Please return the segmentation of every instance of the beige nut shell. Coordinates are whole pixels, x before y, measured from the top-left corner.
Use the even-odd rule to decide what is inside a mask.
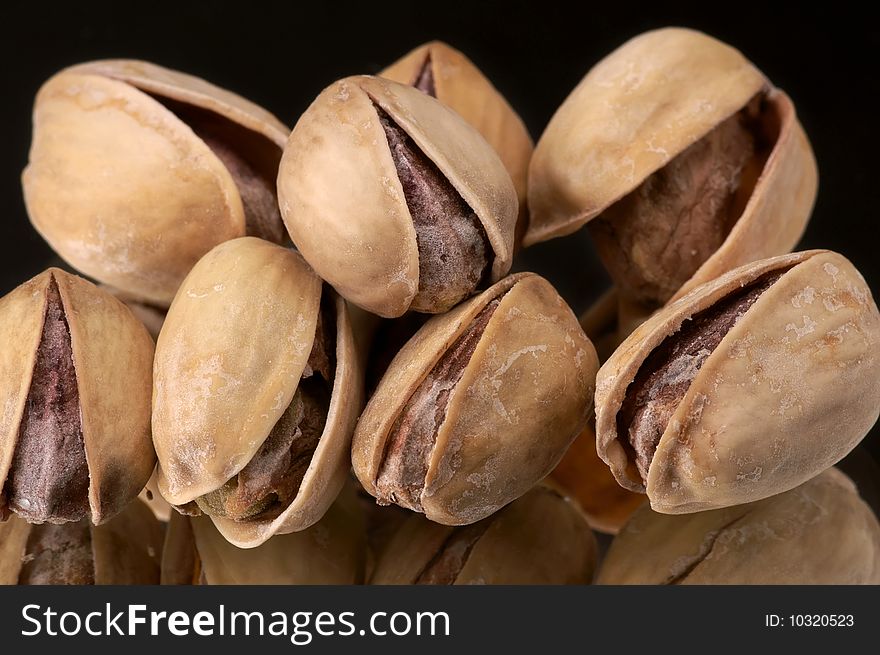
[[[118,514],[127,503],[136,497],[148,480],[156,460],[150,437],[150,407],[153,342],[148,332],[123,303],[84,279],[51,267],[0,299],[0,341],[5,345],[0,351],[0,404],[8,410],[0,417],[0,489],[5,483],[12,463],[41,337],[50,281],[55,278],[69,329],[79,395],[83,440],[90,480],[89,491],[90,520],[98,525]]]
[[[695,290],[652,316],[623,342],[598,373],[596,390],[597,450],[622,486],[647,493],[654,511],[674,514],[705,510],[753,501],[793,488],[833,465],[850,451],[876,422],[880,408],[880,315],[864,279],[847,259],[834,252],[814,250],[763,260],[739,268]],[[690,385],[661,438],[648,472],[647,486],[643,485],[617,432],[616,418],[628,387],[647,356],[690,317],[766,273],[791,267],[751,306],[708,357]]]
[[[193,584],[193,549],[198,555],[205,584],[213,585],[261,584],[266,585],[359,584],[363,582],[366,551],[365,523],[350,488],[343,491],[319,522],[305,530],[289,534],[278,534],[255,549],[243,550],[229,543],[207,517],[173,516],[169,525],[162,565],[162,584]]]
[[[796,116],[792,102],[784,92],[772,88],[762,74],[736,50],[704,34],[687,29],[667,28],[636,36],[594,67],[555,113],[536,147],[529,171],[530,226],[523,242],[527,245],[571,233],[612,205],[723,121],[744,107],[755,94],[763,93],[779,122],[779,133],[771,153],[743,211],[724,243],[677,293],[675,298],[741,264],[791,251],[803,232],[815,199],[818,175],[812,149]]]
[[[159,460],[158,481],[160,492],[173,505],[183,505],[222,486],[251,460],[292,400],[312,348],[323,284],[296,252],[250,236],[221,244],[208,253],[187,276],[170,308],[157,344],[153,404],[153,435]],[[212,516],[221,533],[240,548],[256,547],[274,534],[304,529],[319,520],[338,493],[347,474],[350,437],[362,400],[362,376],[345,303],[336,296],[336,370],[330,406],[325,428],[296,498],[276,519],[238,522]]]
[[[598,584],[880,584],[880,525],[870,508],[859,496],[855,486],[846,475],[832,468],[804,484],[784,493],[749,504],[681,516],[660,515],[646,506],[637,511],[611,545],[598,575]]]
[[[484,521],[490,522],[485,532],[474,545],[462,568],[455,577],[454,584],[590,584],[596,567],[598,549],[596,539],[576,505],[549,488],[538,486]],[[380,555],[370,585],[413,584],[456,529],[432,522],[419,515],[413,515],[401,525]]]
[[[203,79],[145,61],[116,59],[94,61],[70,67],[66,71],[88,74],[95,74],[125,82],[152,95],[184,102],[189,105],[211,111],[263,136],[283,148],[290,130],[272,114],[261,107],[237,94],[210,83]]]
[[[498,154],[505,166],[516,189],[519,207],[517,230],[524,229],[527,221],[527,207],[526,196],[528,165],[534,148],[533,141],[520,117],[484,74],[462,52],[440,41],[432,41],[416,48],[379,73],[380,76],[403,84],[413,84],[428,58],[430,59],[437,99],[452,109],[471,125],[475,127]]]
[[[427,322],[395,357],[359,420],[352,443],[353,469],[366,490],[376,496],[375,485],[390,430],[406,402],[441,357],[489,302],[504,293],[448,402],[445,419],[438,432],[420,501],[429,520],[450,525],[473,524],[520,496],[551,471],[586,421],[591,409],[591,395],[598,364],[595,351],[568,306],[547,281],[532,273],[510,275],[482,294]]]
[[[90,527],[95,579],[95,584],[158,584],[160,576],[160,563],[165,529],[145,505],[136,501],[127,505],[123,511],[105,524]],[[12,516],[7,522],[0,522],[0,585],[17,585],[26,552],[27,541],[34,527],[16,516]]]
[[[406,312],[419,288],[419,259],[415,228],[374,103],[380,107],[406,132],[449,181],[476,214],[494,251],[491,273],[494,282],[510,269],[517,208],[515,189],[502,162],[477,131],[446,106],[414,88],[376,77],[361,76],[342,79],[325,89],[297,122],[285,149],[278,175],[278,195],[282,216],[294,243],[316,272],[348,300],[383,317],[396,317]]]
[[[33,526],[17,516],[13,515],[6,522],[0,522],[0,585],[17,585],[26,551],[27,541]]]
[[[63,258],[79,270],[132,295],[160,305],[168,305],[184,276],[200,257],[219,242],[245,235],[244,208],[234,179],[219,158],[193,130],[152,96],[167,98],[205,109],[265,137],[281,149],[290,131],[266,111],[236,95],[193,77],[140,61],[112,60],[77,65],[59,72],[43,85],[35,99],[33,140],[28,165],[22,176],[27,211],[36,229]]]

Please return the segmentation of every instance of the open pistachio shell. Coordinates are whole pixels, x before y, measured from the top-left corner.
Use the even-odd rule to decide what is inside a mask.
[[[818,176],[812,151],[788,95],[772,86],[761,73],[736,50],[704,34],[687,29],[669,28],[648,32],[629,41],[594,67],[559,108],[536,146],[529,173],[530,226],[524,241],[525,245],[568,234],[597,218],[590,226],[604,260],[629,304],[627,325],[645,319],[655,308],[744,263],[789,252],[800,239],[814,204]],[[669,205],[684,203],[678,211]]]
[[[293,585],[334,584],[341,585],[362,584],[366,553],[366,541],[363,517],[350,488],[343,492],[318,523],[300,532],[277,535],[254,549],[242,550],[229,543],[206,517],[188,517],[175,514],[169,525],[162,562],[162,584],[196,584],[219,585],[242,584]]]
[[[505,278],[485,292],[447,313],[431,319],[406,343],[387,370],[357,424],[351,452],[354,470],[365,489],[382,503],[394,502],[426,514],[432,521],[449,525],[469,524],[484,518],[521,495],[549,473],[588,419],[597,360],[593,346],[582,331],[570,309],[546,280],[528,272]]]
[[[597,450],[623,487],[647,493],[654,511],[676,514],[728,506],[757,500],[793,488],[835,464],[861,440],[875,422],[880,411],[880,313],[863,278],[848,260],[834,252],[815,250],[762,260],[739,268],[696,289],[652,316],[623,342],[598,373],[596,390]],[[722,329],[714,322],[719,316],[728,321]],[[652,439],[635,444],[642,434]]]
[[[346,299],[378,315],[396,318],[412,307],[432,314],[448,309],[473,291],[473,283],[432,305],[424,295],[426,279],[421,278],[430,261],[437,266],[431,279],[438,283],[452,279],[475,262],[472,248],[484,249],[485,267],[475,274],[496,281],[510,269],[517,206],[516,193],[504,165],[478,132],[448,107],[412,87],[379,78],[362,76],[343,79],[326,88],[297,122],[285,149],[278,175],[278,193],[282,216],[292,239],[309,264]],[[412,210],[407,201],[407,188],[402,184],[383,121],[393,123],[438,173],[475,218],[473,224],[455,220],[446,232],[426,233],[419,244]],[[446,258],[447,245],[460,241],[461,250],[450,250],[447,264],[432,261]],[[436,186],[416,181],[416,191]],[[437,205],[430,198],[416,207]]]
[[[156,348],[153,406],[153,436],[159,460],[158,481],[161,494],[174,506],[184,506],[219,491],[223,493],[245,468],[258,461],[249,473],[275,475],[272,457],[284,458],[285,451],[265,453],[264,445],[282,424],[304,393],[302,379],[320,377],[311,364],[318,326],[332,324],[327,330],[327,357],[336,361],[322,377],[327,398],[326,417],[299,417],[292,429],[292,453],[311,418],[318,422],[316,442],[283,466],[300,467],[303,476],[287,501],[272,502],[272,492],[265,496],[270,506],[248,515],[232,515],[201,505],[227,540],[243,548],[256,547],[274,534],[305,529],[320,519],[340,490],[346,477],[351,433],[362,402],[362,375],[345,302],[333,293],[322,301],[322,283],[296,252],[249,236],[221,244],[206,255],[186,278],[170,308]]]
[[[90,525],[86,519],[77,523],[32,525],[15,516],[0,525],[0,585],[31,584],[158,584],[160,579],[160,560],[164,536],[164,527],[141,502],[134,501],[107,523],[98,526]]]
[[[402,524],[380,555],[370,583],[378,585],[387,584],[588,584],[592,581],[597,561],[597,542],[578,507],[552,489],[540,486],[533,489],[495,514],[471,526],[453,527],[436,524],[419,515],[413,515]]]
[[[519,206],[516,233],[516,244],[520,243],[528,222],[526,196],[528,164],[534,148],[533,142],[521,118],[481,71],[463,53],[440,41],[432,41],[416,48],[378,74],[382,77],[416,87],[434,97],[452,109],[479,131],[498,154],[505,166],[516,189]]]
[[[84,279],[52,267],[0,299],[0,381],[0,404],[7,409],[0,420],[0,515],[10,510],[33,522],[74,522],[86,517],[96,524],[106,522],[138,495],[148,479],[156,460],[150,437],[150,406],[153,341],[143,326],[121,302]]]
[[[200,257],[218,243],[250,233],[280,241],[284,235],[274,198],[274,177],[289,130],[266,111],[240,97],[197,78],[141,61],[111,60],[86,63],[63,70],[46,82],[37,95],[34,110],[34,133],[28,166],[22,176],[28,213],[36,229],[65,260],[80,271],[132,295],[160,305],[168,305],[184,276]]]
[[[613,542],[598,574],[598,584],[880,584],[880,524],[849,478],[833,467],[800,486],[781,494],[753,503],[681,516],[671,516],[655,513],[647,505],[637,511]]]

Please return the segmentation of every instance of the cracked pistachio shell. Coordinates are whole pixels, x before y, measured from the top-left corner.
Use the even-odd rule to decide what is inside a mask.
[[[278,534],[256,548],[243,550],[229,543],[206,516],[190,517],[174,514],[168,527],[162,559],[162,584],[196,584],[219,585],[263,584],[268,585],[363,584],[367,548],[363,516],[349,484],[318,522],[305,530],[288,534]]]
[[[158,489],[171,504],[179,507],[221,487],[250,462],[291,402],[313,346],[323,283],[295,251],[252,237],[245,237],[220,244],[201,259],[183,282],[169,310],[156,347],[152,426],[158,460]],[[329,410],[322,435],[294,500],[277,518],[242,521],[211,517],[222,535],[241,549],[256,547],[274,534],[305,529],[320,519],[339,492],[346,478],[351,434],[362,400],[362,375],[346,304],[336,295],[336,367]]]
[[[671,516],[655,513],[647,505],[638,510],[612,543],[597,577],[598,584],[880,584],[880,525],[870,507],[859,497],[856,487],[846,475],[832,468],[800,486],[781,494],[753,503],[681,516]]]
[[[457,113],[478,131],[498,154],[509,174],[516,189],[519,207],[519,217],[517,221],[517,242],[521,241],[527,222],[527,209],[526,196],[528,164],[534,148],[534,144],[521,118],[483,73],[462,52],[440,41],[432,41],[416,48],[378,74],[382,77],[404,84],[414,85],[425,67],[430,66],[436,98]]]
[[[503,163],[479,133],[452,110],[413,87],[371,76],[356,76],[337,81],[322,92],[297,122],[285,149],[278,175],[278,193],[282,216],[293,241],[310,265],[346,299],[382,317],[398,317],[408,310],[419,289],[419,255],[414,224],[375,105],[380,107],[415,143],[475,213],[489,241],[492,282],[503,276],[510,269],[517,209],[516,192]]]
[[[182,279],[201,256],[222,241],[246,235],[244,203],[232,174],[211,147],[166,105],[170,103],[200,112],[236,130],[236,148],[246,144],[259,157],[277,161],[290,130],[265,110],[239,96],[191,76],[142,61],[108,60],[81,64],[63,70],[44,83],[37,96],[33,114],[34,130],[29,162],[22,179],[29,216],[35,228],[66,261],[84,273],[136,297],[167,307]]]
[[[53,279],[57,287],[68,328],[78,391],[82,437],[89,477],[88,503],[90,521],[101,524],[119,513],[123,507],[136,497],[148,480],[156,460],[150,437],[150,417],[151,375],[154,348],[152,339],[144,327],[123,303],[86,280],[56,268],[49,268],[0,299],[0,395],[0,406],[7,408],[0,418],[0,490],[8,480],[29,395],[46,313],[49,289]]]
[[[550,472],[587,421],[598,362],[595,351],[569,307],[547,280],[529,272],[507,277],[450,312],[431,318],[402,348],[385,373],[357,424],[352,446],[352,463],[357,477],[369,494],[378,497],[376,483],[381,470],[392,428],[409,399],[444,354],[491,301],[501,298],[449,398],[430,453],[420,502],[428,519],[448,525],[474,524],[523,494]]]
[[[130,502],[116,517],[101,525],[88,527],[95,584],[158,584],[160,580],[160,564],[165,528],[141,502]],[[13,515],[7,522],[0,522],[0,585],[18,585],[23,565],[34,557],[28,546],[28,542],[35,532],[45,528],[59,530],[77,527],[70,523],[62,526],[42,525],[32,525]],[[61,561],[56,555],[52,563]]]
[[[745,263],[791,251],[799,239],[811,212],[817,188],[817,170],[811,148],[787,94],[772,87],[763,75],[737,50],[702,33],[686,29],[667,28],[638,35],[594,66],[558,109],[537,144],[529,169],[529,196],[530,226],[523,242],[526,246],[575,231],[637,187],[647,178],[744,106],[755,96],[764,93],[778,127],[777,139],[744,209],[727,238],[675,295],[678,299],[691,289]]]
[[[448,549],[461,548],[455,542],[456,537],[475,529],[479,535],[466,549],[463,557],[453,554],[455,561],[445,576],[444,584],[588,584],[592,582],[597,562],[597,542],[582,514],[574,503],[550,488],[538,486],[493,515],[472,526],[454,527],[434,523],[417,514],[411,515],[397,530],[379,557],[370,584],[379,585],[423,584],[422,575]]]
[[[880,314],[864,279],[848,260],[835,252],[815,250],[776,257],[745,265],[697,289],[653,315],[623,342],[598,373],[596,387],[597,451],[623,487],[647,493],[653,510],[674,515],[750,502],[794,488],[839,461],[866,435],[880,413]],[[685,321],[763,275],[786,270],[737,321],[700,367],[662,435],[649,468],[645,486],[636,470],[625,436],[618,434],[617,417],[628,388],[650,353],[668,338],[673,338]]]

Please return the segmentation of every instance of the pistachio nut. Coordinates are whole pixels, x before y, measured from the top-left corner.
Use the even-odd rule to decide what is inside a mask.
[[[412,515],[402,524],[380,556],[370,582],[377,585],[386,584],[588,584],[592,582],[597,560],[597,541],[576,505],[550,488],[538,486],[493,515],[471,525],[454,527],[434,523],[419,515]]]
[[[554,115],[538,143],[529,170],[530,227],[523,242],[527,245],[573,232],[588,222],[601,258],[620,290],[624,313],[642,318],[672,299],[744,263],[789,252],[799,240],[811,212],[816,193],[817,171],[812,151],[789,96],[774,87],[739,51],[700,32],[670,28],[648,32],[629,41],[592,68]]]
[[[833,467],[813,479],[787,492],[748,504],[681,516],[670,516],[654,512],[646,505],[637,511],[612,543],[598,574],[598,584],[880,584],[880,524],[871,509],[860,497],[853,481]]]
[[[485,75],[463,53],[440,41],[432,41],[416,48],[379,73],[381,77],[412,86],[434,97],[452,109],[479,131],[498,154],[511,178],[517,193],[519,208],[516,231],[515,244],[519,244],[527,226],[528,218],[526,196],[528,164],[534,148],[534,144],[521,118]]]
[[[746,265],[696,289],[652,316],[623,342],[599,371],[596,385],[597,451],[623,487],[647,493],[654,510],[675,515],[754,501],[795,487],[836,463],[864,437],[880,413],[880,315],[865,281],[849,261],[837,253],[815,250],[776,257]]]
[[[351,489],[347,487],[316,524],[299,532],[276,535],[255,549],[243,550],[229,543],[206,517],[188,517],[174,513],[169,524],[162,556],[162,585],[222,585],[237,584],[298,585],[321,584],[363,584],[366,549],[364,522]]]
[[[69,264],[86,274],[141,299],[166,307],[186,274],[201,256],[220,242],[249,234],[280,242],[285,237],[277,206],[274,180],[289,130],[268,112],[241,97],[197,78],[142,61],[110,60],[85,63],[62,70],[46,82],[37,95],[33,116],[34,130],[28,166],[22,176],[27,209],[34,227]]]
[[[393,503],[426,514],[430,520],[452,526],[478,522],[526,492],[552,470],[589,417],[597,361],[595,351],[568,306],[547,281],[531,272],[508,277],[450,312],[432,318],[403,347],[391,363],[357,423],[352,445],[352,464],[360,483],[381,504]]]
[[[92,525],[87,519],[69,523],[32,525],[16,516],[0,524],[0,585],[16,585],[158,584],[160,579],[160,563],[164,534],[163,526],[142,503],[136,501],[128,504],[124,510],[109,521],[99,526]]]
[[[445,312],[489,280],[496,281],[510,269],[517,208],[516,191],[501,160],[479,133],[452,110],[413,87],[370,76],[344,78],[325,89],[297,122],[286,146],[278,174],[278,193],[282,216],[295,245],[316,272],[348,300],[382,317],[397,317],[409,309],[429,313]]]
[[[619,485],[607,466],[599,457],[596,451],[596,440],[593,416],[590,421],[574,441],[549,477],[549,481],[569,495],[578,503],[591,527],[599,532],[615,534],[638,507],[645,503],[645,496],[626,489]]]
[[[169,310],[156,347],[152,427],[158,459],[158,484],[164,498],[185,511],[208,514],[226,539],[243,549],[258,546],[274,534],[303,530],[320,519],[339,492],[348,472],[351,433],[362,403],[362,366],[356,350],[345,302],[328,289],[295,251],[252,237],[243,237],[218,245],[197,263],[181,286]]]
[[[120,512],[145,486],[156,460],[150,437],[150,403],[153,342],[145,328],[120,301],[84,279],[52,267],[0,298],[0,405],[6,409],[0,417],[0,518],[12,511],[30,523],[76,522],[86,518],[99,525]]]

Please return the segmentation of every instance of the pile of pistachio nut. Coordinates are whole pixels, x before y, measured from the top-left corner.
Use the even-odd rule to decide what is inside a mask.
[[[141,61],[105,60],[71,66],[45,82],[34,101],[32,149],[22,180],[29,220],[70,269],[50,268],[0,299],[0,582],[93,584],[834,583],[880,583],[880,524],[849,478],[833,467],[867,435],[880,413],[880,314],[863,277],[843,255],[825,250],[794,252],[812,211],[817,188],[816,162],[791,100],[734,48],[698,32],[670,27],[636,36],[593,66],[555,113],[536,145],[512,107],[465,55],[438,41],[419,47],[378,74],[347,77],[325,88],[290,130],[265,109],[203,80]],[[532,272],[509,273],[519,250],[586,226],[614,286],[579,318],[547,280]],[[594,530],[616,535],[601,557]]]

